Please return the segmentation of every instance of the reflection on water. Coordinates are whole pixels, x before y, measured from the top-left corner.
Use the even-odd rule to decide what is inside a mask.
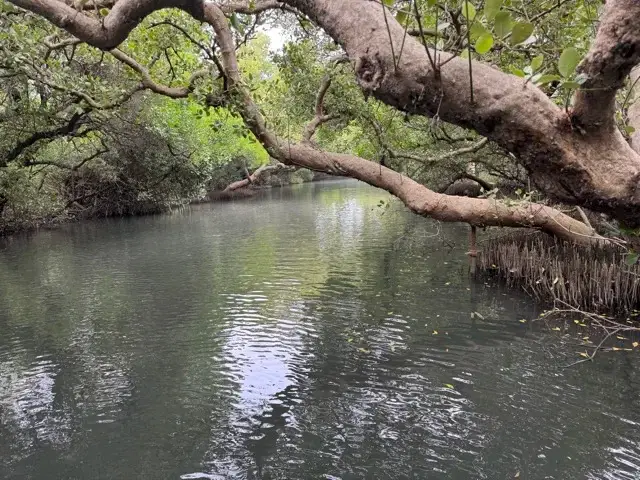
[[[195,479],[414,478],[632,479],[640,477],[640,398],[635,356],[623,353],[569,369],[562,368],[576,352],[558,338],[517,321],[537,314],[531,302],[517,294],[470,281],[464,272],[465,228],[440,225],[408,214],[398,205],[383,211],[376,206],[386,194],[354,182],[335,182],[271,191],[262,198],[226,204],[203,205],[164,216],[85,223],[5,241],[0,248],[0,477],[20,479],[108,479],[141,478]]]

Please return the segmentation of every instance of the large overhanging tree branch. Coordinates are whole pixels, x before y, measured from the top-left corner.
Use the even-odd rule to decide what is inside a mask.
[[[245,122],[271,155],[285,164],[302,166],[313,170],[355,178],[388,191],[397,197],[417,214],[448,222],[465,222],[473,225],[494,226],[524,226],[538,228],[562,238],[582,243],[592,243],[600,240],[590,227],[552,208],[542,205],[527,203],[513,207],[491,199],[470,199],[439,194],[403,175],[371,161],[352,155],[326,152],[315,148],[310,141],[295,144],[279,138],[266,127],[266,123],[241,80],[232,37],[226,18],[221,10],[214,5],[208,4],[203,17],[214,29],[221,49],[223,66],[231,87],[230,94],[234,96],[235,103]],[[321,102],[328,88],[323,85],[318,96],[319,100],[316,105],[316,118],[323,113]]]
[[[617,132],[600,142],[586,141],[575,132],[569,119],[535,87],[483,65],[475,66],[474,103],[465,92],[468,75],[465,63],[455,58],[441,68],[432,69],[422,46],[410,38],[404,39],[404,31],[396,22],[383,26],[377,3],[360,0],[333,2],[328,0],[284,2],[310,16],[343,46],[355,65],[358,79],[363,88],[387,103],[409,112],[430,115],[439,114],[442,119],[474,129],[519,155],[536,180],[557,196],[590,205],[589,192],[601,210],[616,214],[620,218],[634,222],[638,212],[631,213],[630,207],[639,203],[635,190],[628,185],[640,171],[640,161]],[[223,10],[213,3],[197,3],[165,0],[160,2],[120,0],[106,17],[100,21],[77,12],[64,3],[54,1],[14,0],[15,4],[39,13],[83,40],[101,48],[111,49],[123,41],[131,30],[151,11],[171,6],[181,8],[214,27],[221,47],[223,65],[239,110],[248,126],[273,157],[284,163],[357,178],[394,194],[416,213],[445,221],[459,221],[477,225],[528,226],[542,229],[563,238],[589,243],[595,240],[589,227],[549,207],[529,203],[513,207],[488,199],[469,199],[438,194],[388,168],[355,156],[320,151],[308,142],[293,144],[279,139],[268,128],[240,79],[233,41]],[[605,170],[610,176],[612,162],[623,171],[625,182],[606,182]],[[599,154],[614,154],[606,168],[590,161],[600,144]],[[394,58],[389,42],[406,41],[402,60]],[[520,111],[524,103],[534,107],[524,115]],[[250,2],[246,8],[260,8],[260,2]]]
[[[585,109],[579,108],[578,113],[569,117],[536,87],[515,76],[508,75],[480,62],[473,62],[473,99],[472,103],[468,61],[442,54],[442,67],[434,69],[429,57],[436,58],[433,51],[428,55],[422,45],[413,38],[406,38],[403,27],[388,17],[386,22],[378,2],[359,0],[344,0],[340,2],[329,0],[284,0],[307,15],[343,46],[355,67],[358,80],[363,88],[382,101],[406,112],[430,116],[438,115],[442,120],[475,130],[515,154],[527,169],[534,181],[541,190],[565,202],[581,204],[610,214],[630,224],[640,224],[640,157],[632,150],[618,131],[611,128],[597,128],[600,121],[582,113]],[[605,21],[592,51],[581,66],[582,71],[593,76],[593,80],[579,90],[576,102],[579,106],[587,88],[609,87],[615,90],[619,85],[612,69],[624,78],[632,64],[638,61],[638,46],[636,38],[640,33],[639,3],[634,0],[610,0],[607,4]],[[616,62],[597,75],[599,58],[611,58]],[[393,57],[405,42],[401,59]],[[619,39],[624,41],[625,48],[620,49]]]
[[[608,0],[600,30],[591,50],[579,68],[587,80],[576,94],[573,111],[569,116],[533,84],[478,62],[473,62],[473,85],[470,84],[469,65],[467,61],[441,51],[438,58],[417,40],[407,36],[404,28],[389,15],[383,16],[381,2],[365,0],[265,0],[224,2],[220,5],[189,0],[118,0],[105,18],[99,19],[86,15],[61,1],[11,0],[14,4],[39,14],[83,40],[102,49],[112,49],[119,45],[143,18],[155,10],[171,7],[181,8],[203,21],[215,7],[223,14],[234,11],[248,13],[286,6],[308,16],[343,47],[355,68],[358,81],[364,90],[388,104],[408,113],[431,116],[438,115],[442,120],[474,130],[516,155],[540,190],[564,202],[578,204],[609,214],[631,226],[640,225],[640,156],[632,150],[611,119],[613,97],[631,68],[638,62],[640,54],[640,3],[635,0]],[[402,45],[402,57],[396,55]]]

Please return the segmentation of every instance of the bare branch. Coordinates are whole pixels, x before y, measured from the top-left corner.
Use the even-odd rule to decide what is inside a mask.
[[[229,192],[244,188],[257,182],[263,175],[280,171],[294,171],[298,169],[298,167],[287,166],[279,162],[272,164],[266,164],[261,166],[252,173],[248,175],[245,179],[234,182],[227,186],[223,192]]]
[[[161,95],[173,98],[185,98],[194,90],[196,81],[201,78],[204,78],[210,73],[206,70],[195,72],[191,77],[188,86],[182,87],[169,87],[158,83],[153,80],[147,70],[130,56],[118,49],[113,49],[108,52],[115,58],[128,66],[139,74],[143,87]]]
[[[331,77],[326,74],[322,82],[317,95],[315,105],[315,116],[305,127],[302,137],[303,141],[309,142],[319,126],[333,119],[339,118],[338,114],[330,114],[328,115],[324,114],[324,99],[331,84]]]

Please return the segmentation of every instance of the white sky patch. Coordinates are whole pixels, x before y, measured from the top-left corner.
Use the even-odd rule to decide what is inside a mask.
[[[281,52],[287,40],[285,32],[282,28],[278,27],[269,27],[264,29],[264,31],[269,37],[270,41],[270,45],[269,49],[271,53]]]

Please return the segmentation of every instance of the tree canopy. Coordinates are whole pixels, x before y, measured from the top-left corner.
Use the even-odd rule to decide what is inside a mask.
[[[146,193],[152,196],[159,185],[183,186],[174,196],[193,196],[184,187],[199,187],[232,158],[243,158],[242,169],[258,169],[251,174],[227,177],[231,187],[246,185],[268,170],[306,169],[356,178],[392,193],[418,214],[444,221],[458,221],[480,226],[520,226],[537,228],[583,244],[601,241],[581,210],[576,215],[560,205],[580,206],[604,215],[628,235],[637,235],[640,224],[640,159],[636,129],[640,115],[640,103],[636,103],[636,66],[640,59],[640,4],[633,0],[538,0],[526,2],[519,0],[261,0],[208,2],[177,0],[110,0],[67,1],[3,0],[0,57],[3,93],[1,171],[32,175],[34,165],[66,163],[63,168],[75,172],[104,161],[124,179],[136,178],[124,152],[144,157]],[[484,193],[478,198],[447,194],[463,179],[476,184]],[[267,32],[287,32],[283,50],[270,53]],[[158,140],[136,146],[130,123]],[[500,198],[496,186],[513,185],[510,198]],[[53,140],[73,138],[73,153],[61,153],[66,143]]]

